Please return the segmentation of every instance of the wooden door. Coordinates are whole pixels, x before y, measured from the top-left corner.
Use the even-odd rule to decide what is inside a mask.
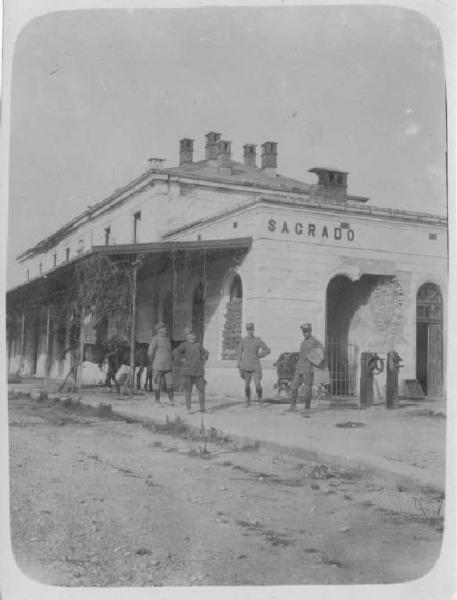
[[[428,323],[418,322],[416,330],[416,378],[423,390],[424,394],[427,394],[428,372]]]
[[[443,359],[442,328],[440,323],[430,323],[428,326],[428,345],[427,368],[427,395],[432,396],[439,396],[442,392]]]
[[[417,320],[416,351],[416,377],[422,387],[425,394],[429,396],[436,396],[441,394],[443,390],[443,309],[441,292],[437,286],[427,282],[419,290],[417,296],[417,309],[416,316]]]

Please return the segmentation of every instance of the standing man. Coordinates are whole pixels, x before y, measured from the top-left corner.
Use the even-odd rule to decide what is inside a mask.
[[[205,412],[205,387],[206,383],[204,379],[204,365],[208,358],[209,354],[202,344],[196,341],[194,333],[189,330],[186,335],[186,341],[181,344],[174,352],[174,358],[182,360],[181,372],[182,376],[187,410],[191,411],[191,396],[193,384],[197,388],[199,395],[200,412]]]
[[[151,340],[148,350],[148,357],[151,363],[152,371],[152,384],[155,401],[160,404],[160,394],[164,381],[165,381],[167,391],[170,404],[174,404],[173,376],[172,373],[172,355],[171,342],[168,336],[167,328],[164,323],[159,323],[156,327],[156,334]]]
[[[251,402],[251,393],[250,386],[251,380],[253,378],[259,402],[262,402],[262,390],[261,383],[262,373],[260,359],[266,356],[271,352],[269,348],[260,337],[254,336],[254,323],[251,322],[246,324],[247,337],[242,338],[237,351],[237,367],[239,368],[241,376],[245,381],[245,388],[246,406],[250,406]]]
[[[321,343],[312,336],[312,326],[308,322],[300,326],[304,339],[301,344],[297,363],[293,380],[291,386],[291,405],[288,411],[296,411],[298,390],[303,383],[305,387],[305,408],[310,409],[312,394],[314,375],[314,367],[320,367],[324,360],[324,349]]]

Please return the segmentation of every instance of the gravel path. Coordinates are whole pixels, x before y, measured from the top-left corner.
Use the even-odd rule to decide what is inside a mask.
[[[391,583],[418,578],[431,569],[438,556],[442,537],[442,500],[434,494],[388,487],[386,483],[361,473],[227,443],[203,445],[202,440],[191,440],[97,414],[92,409],[67,410],[50,401],[44,403],[19,396],[10,401],[10,445],[12,541],[17,563],[28,576],[45,583],[72,586],[263,585],[306,584]]]

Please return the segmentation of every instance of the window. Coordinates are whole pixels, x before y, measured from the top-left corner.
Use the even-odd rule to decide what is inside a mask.
[[[104,241],[105,245],[109,245],[110,241],[110,237],[111,229],[110,227],[106,227],[104,231],[105,235]]]
[[[437,234],[433,233],[429,233],[429,239],[432,240],[437,240]]]
[[[28,268],[26,271],[26,276],[27,282],[30,278],[30,271]]]
[[[337,183],[339,184],[343,184],[343,175],[339,174],[338,176],[337,174]]]
[[[66,248],[66,262],[69,262],[70,256],[70,248]]]
[[[139,223],[141,219],[141,211],[137,211],[133,216],[133,243],[137,243],[138,239],[139,227]]]
[[[230,289],[230,301],[233,301],[235,299],[241,300],[242,298],[242,284],[241,279],[239,275],[235,275],[235,276],[232,281]]]
[[[228,301],[226,305],[225,320],[223,332],[222,359],[229,360],[234,360],[236,357],[236,351],[242,335],[242,282],[239,275],[235,274],[229,283],[228,294]]]
[[[41,262],[39,264],[39,274],[42,275],[43,268],[42,268],[43,266]]]
[[[53,266],[55,267],[57,264],[57,252],[54,252],[53,257]]]

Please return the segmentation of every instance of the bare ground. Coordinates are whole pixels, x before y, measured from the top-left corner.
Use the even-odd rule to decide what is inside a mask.
[[[439,555],[443,528],[443,500],[435,491],[394,486],[362,472],[347,470],[262,450],[255,446],[237,446],[227,440],[192,439],[183,421],[156,428],[118,420],[106,408],[98,411],[84,407],[59,405],[52,401],[34,401],[25,396],[10,399],[10,449],[12,546],[18,565],[28,576],[47,584],[76,586],[259,585],[385,583],[402,582],[420,577],[432,568]]]

